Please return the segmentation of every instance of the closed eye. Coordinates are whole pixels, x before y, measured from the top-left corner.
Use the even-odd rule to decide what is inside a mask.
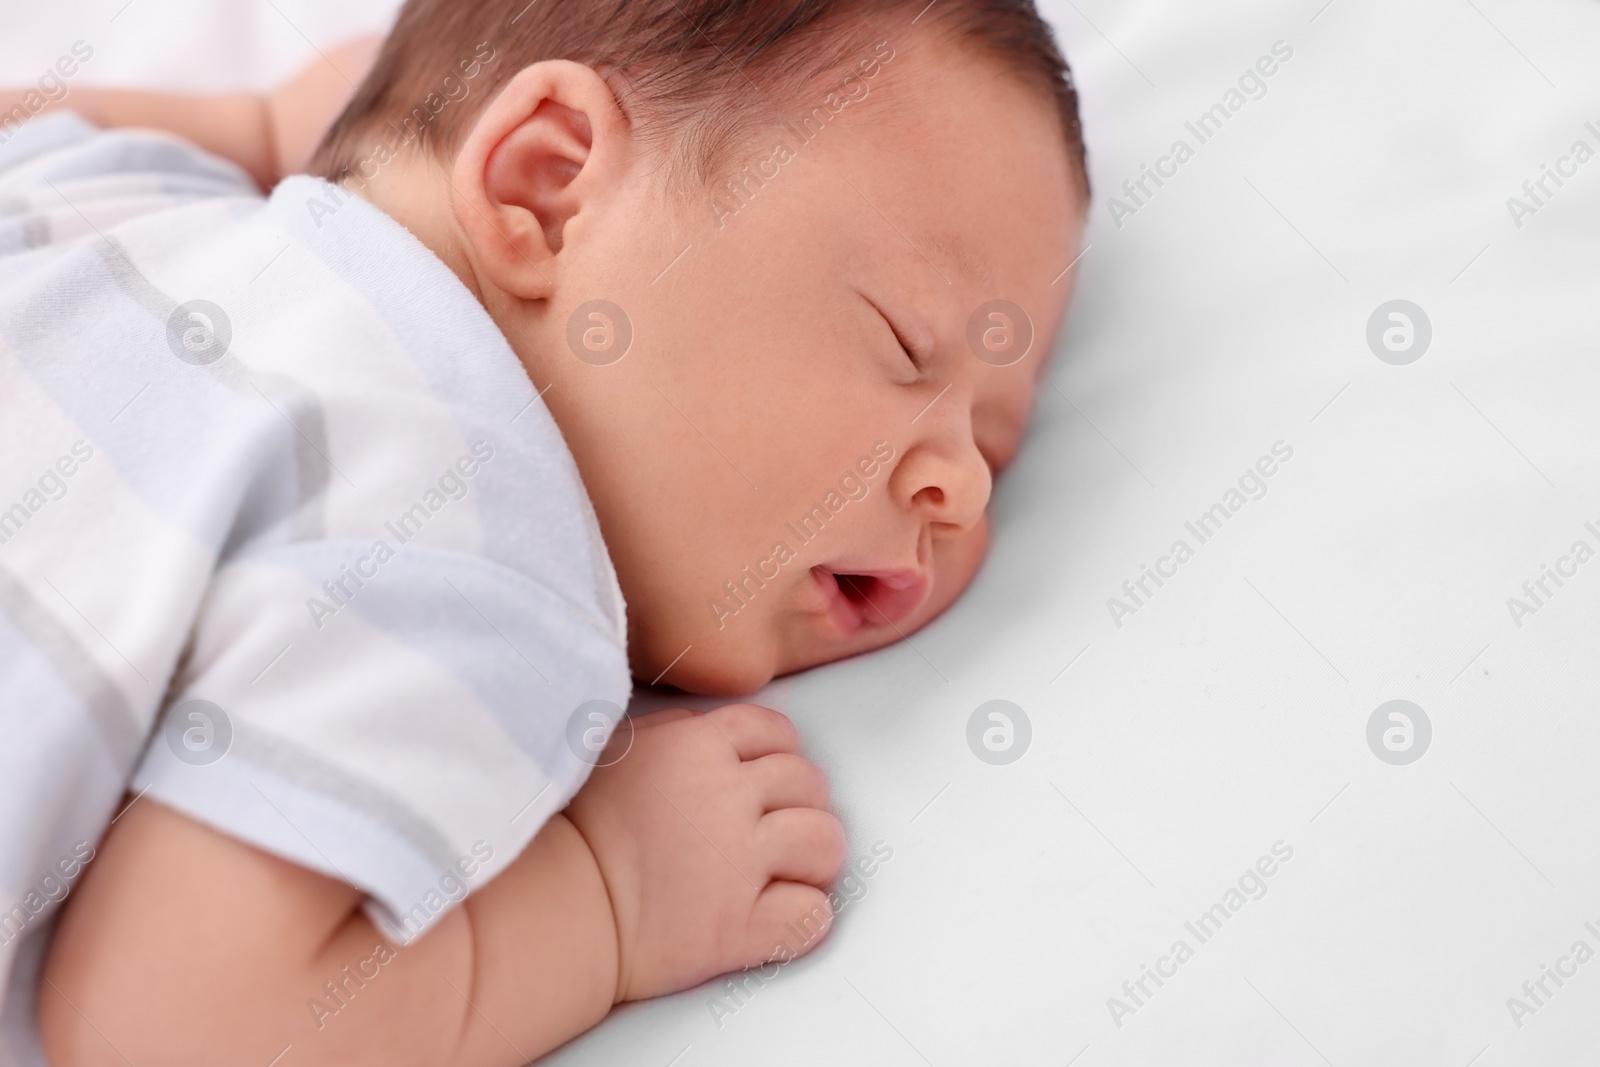
[[[913,351],[902,341],[900,341],[900,346],[903,352],[912,366],[920,372],[923,369],[920,361]]]
[[[869,297],[862,293],[863,300],[877,313],[888,328],[895,341],[911,366],[917,373],[919,377],[925,373],[924,361],[920,359],[914,347],[906,341],[904,336],[889,316]]]
[[[904,339],[891,321],[885,316],[885,321],[904,354],[913,367],[920,373],[924,370],[923,364],[911,347]]]

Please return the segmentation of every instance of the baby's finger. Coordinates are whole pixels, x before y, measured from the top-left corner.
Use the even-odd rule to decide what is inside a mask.
[[[775,753],[797,753],[799,748],[799,736],[790,719],[774,710],[751,704],[726,705],[711,712],[706,716],[731,744],[741,760],[751,760]]]
[[[800,882],[823,888],[833,881],[844,859],[847,845],[845,832],[839,820],[827,812],[812,808],[786,808],[763,816],[756,825],[757,852],[764,858],[769,877],[780,880]]]
[[[777,753],[744,762],[745,773],[749,774],[763,805],[763,812],[772,812],[783,808],[804,807],[827,810],[829,791],[827,779],[820,769],[800,756],[787,753]]]
[[[805,954],[819,943],[831,927],[834,916],[826,894],[813,886],[775,880],[765,888],[757,899],[751,915],[747,951],[749,965],[775,960],[783,962]]]

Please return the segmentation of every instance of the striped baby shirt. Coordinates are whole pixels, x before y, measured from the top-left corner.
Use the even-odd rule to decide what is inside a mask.
[[[630,691],[622,595],[573,457],[506,338],[462,282],[411,233],[370,204],[311,176],[287,178],[265,199],[241,170],[164,134],[100,131],[67,113],[35,119],[0,148],[0,731],[0,967],[8,971],[3,1037],[14,1062],[37,1062],[33,989],[55,914],[129,794],[157,800],[231,836],[362,889],[370,916],[390,937],[405,943],[508,864],[583,782],[592,761],[569,738],[569,721],[593,733],[585,708],[626,705]]]

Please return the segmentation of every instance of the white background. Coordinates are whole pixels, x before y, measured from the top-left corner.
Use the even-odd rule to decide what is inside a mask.
[[[1505,602],[1600,521],[1600,373],[1595,339],[1600,160],[1591,162],[1518,230],[1505,201],[1600,122],[1600,6],[1586,0],[1310,0],[1292,3],[1046,2],[1079,77],[1096,191],[1073,315],[1026,449],[998,490],[993,556],[965,600],[909,644],[808,674],[768,694],[799,721],[809,753],[829,772],[857,853],[881,839],[895,851],[827,941],[718,1024],[710,1007],[717,985],[629,1008],[552,1058],[554,1064],[993,1064],[1552,1065],[1589,1063],[1600,1036],[1600,960],[1591,961],[1518,1029],[1505,1000],[1600,924],[1596,757],[1600,560],[1592,562],[1518,628]],[[8,11],[0,64],[6,82],[29,81],[80,38],[96,49],[78,81],[201,90],[272,84],[345,35],[382,26],[392,3],[100,1]],[[1158,556],[1280,439],[1295,457],[1134,616],[1114,626],[1105,601]],[[1158,156],[1280,39],[1295,57],[1136,214],[1114,226],[1107,198]],[[1279,839],[1294,857],[1135,1014],[1114,1023],[1106,1001],[1176,939]],[[1395,297],[1422,305],[1433,323],[1433,347],[1409,367],[1380,363],[1364,340],[1368,315]],[[1034,726],[1031,749],[1009,767],[979,762],[964,740],[968,715],[995,697],[1022,705]],[[1367,717],[1395,697],[1419,703],[1434,724],[1430,751],[1409,767],[1384,764],[1366,746]]]

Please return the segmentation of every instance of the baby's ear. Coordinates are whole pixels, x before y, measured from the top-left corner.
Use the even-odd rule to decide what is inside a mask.
[[[503,291],[526,300],[549,297],[574,218],[590,208],[621,180],[630,127],[607,84],[592,68],[559,59],[523,68],[485,109],[466,138],[452,169],[452,207],[482,271]]]

